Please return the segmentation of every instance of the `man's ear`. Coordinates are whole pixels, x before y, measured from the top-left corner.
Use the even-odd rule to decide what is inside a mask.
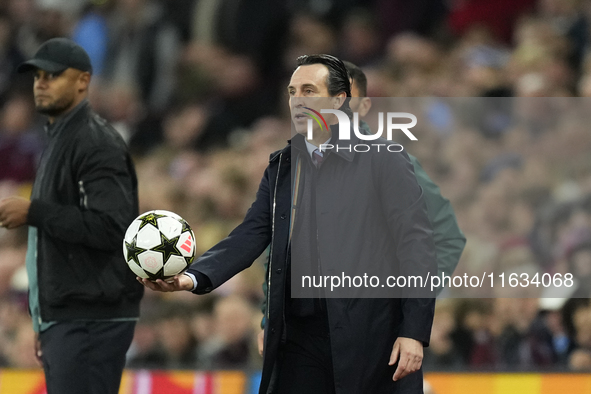
[[[371,98],[367,97],[364,97],[360,99],[360,104],[358,110],[359,115],[361,118],[365,117],[368,112],[370,111],[372,104]]]
[[[342,92],[333,97],[333,109],[340,109],[341,107],[344,103],[347,97],[346,93],[344,92]]]
[[[79,75],[78,80],[78,87],[80,92],[87,90],[89,86],[91,78],[91,74],[88,72],[83,72]]]

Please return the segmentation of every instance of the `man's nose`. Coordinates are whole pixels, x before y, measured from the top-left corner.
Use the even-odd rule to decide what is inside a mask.
[[[297,93],[291,97],[291,101],[292,107],[300,107],[304,106],[304,100],[303,96],[302,96]]]
[[[45,79],[43,78],[39,78],[35,80],[34,85],[34,89],[43,89],[47,88],[47,84]]]

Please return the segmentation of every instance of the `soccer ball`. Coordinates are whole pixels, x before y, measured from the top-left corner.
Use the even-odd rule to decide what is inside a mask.
[[[123,250],[125,259],[129,267],[138,277],[147,278],[153,281],[159,279],[166,280],[184,271],[192,262],[195,256],[195,240],[193,232],[187,222],[177,214],[163,210],[153,210],[140,215],[131,223],[126,232],[123,243]]]

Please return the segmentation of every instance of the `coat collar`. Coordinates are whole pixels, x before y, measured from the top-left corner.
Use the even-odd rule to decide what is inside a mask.
[[[338,124],[330,126],[332,136],[328,144],[335,146],[328,151],[330,155],[334,154],[337,156],[350,162],[353,161],[356,152],[353,150],[353,146],[359,143],[359,139],[351,129],[351,140],[339,140]],[[308,154],[303,135],[297,134],[288,141],[288,145],[283,149],[273,154],[270,161],[272,161],[278,157],[280,153],[290,149],[292,147],[303,153]]]
[[[277,151],[273,152],[270,156],[269,162],[271,163],[277,161],[281,155],[281,154],[286,152],[290,152],[291,142],[291,140],[288,140],[288,145],[282,149]]]
[[[46,123],[45,130],[48,136],[52,138],[58,135],[73,119],[77,118],[88,111],[89,105],[88,99],[85,98],[75,107],[67,113],[56,118],[53,124]]]

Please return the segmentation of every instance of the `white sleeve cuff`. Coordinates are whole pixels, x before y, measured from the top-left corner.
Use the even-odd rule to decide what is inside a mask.
[[[184,275],[188,276],[192,281],[193,282],[193,286],[191,290],[189,291],[193,291],[197,288],[197,284],[198,284],[197,280],[193,274],[188,272],[185,272]]]

